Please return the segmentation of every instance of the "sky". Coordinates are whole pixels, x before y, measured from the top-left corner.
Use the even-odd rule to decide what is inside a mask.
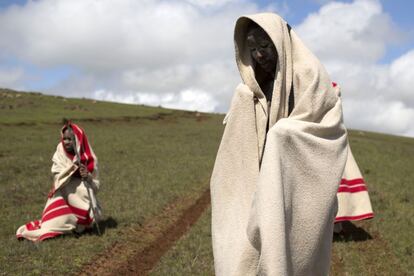
[[[234,58],[233,32],[235,20],[241,15],[262,12],[275,12],[282,16],[310,49],[322,62],[333,80],[341,85],[345,125],[350,128],[414,137],[414,18],[412,14],[414,1],[392,0],[295,0],[285,1],[243,0],[80,0],[0,0],[0,87],[26,91],[38,91],[46,94],[89,98],[127,103],[136,103],[182,109],[226,113],[235,88],[241,80]]]

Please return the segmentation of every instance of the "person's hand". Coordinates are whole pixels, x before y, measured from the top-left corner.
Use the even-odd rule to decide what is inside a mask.
[[[80,164],[79,169],[80,176],[83,178],[87,178],[89,177],[89,173],[86,166],[84,164]]]
[[[55,192],[54,185],[52,185],[52,187],[48,194],[48,198],[52,198]]]

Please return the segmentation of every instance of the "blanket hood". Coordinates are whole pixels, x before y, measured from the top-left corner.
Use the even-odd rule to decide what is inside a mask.
[[[288,117],[289,92],[293,91],[295,100],[295,108],[291,115],[300,115],[300,120],[313,121],[319,121],[318,114],[324,104],[334,104],[339,92],[334,90],[324,68],[316,57],[309,51],[296,34],[289,26],[286,21],[276,14],[270,13],[260,13],[252,15],[246,15],[239,18],[236,23],[234,32],[235,54],[236,62],[242,79],[245,85],[247,85],[261,104],[266,114],[269,118],[269,129],[280,119]],[[256,80],[254,70],[254,63],[246,43],[246,34],[252,21],[265,31],[272,41],[276,49],[278,56],[270,110],[268,110],[265,96]],[[315,106],[309,105],[307,99],[316,97],[313,93],[315,86],[319,87],[324,93],[331,94],[331,97],[321,96],[321,101]],[[302,106],[301,102],[306,102]]]
[[[342,122],[342,110],[338,87],[334,88],[328,75],[318,60],[305,46],[283,19],[274,14],[263,13],[239,18],[236,24],[234,35],[237,64],[243,81],[235,90],[211,178],[212,224],[213,251],[216,275],[276,275],[327,275],[329,271],[333,224],[337,208],[336,194],[347,157],[347,140],[346,130]],[[251,54],[245,46],[246,31],[252,21],[264,29],[274,43],[278,56],[271,104],[269,108],[265,97],[255,78]],[[292,90],[294,94],[294,108],[288,115],[288,98]]]

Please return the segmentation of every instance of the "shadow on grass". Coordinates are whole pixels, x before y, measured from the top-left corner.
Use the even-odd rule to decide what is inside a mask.
[[[343,230],[339,233],[334,233],[333,240],[335,242],[351,242],[349,241],[359,242],[373,239],[372,236],[361,227],[358,227],[351,222],[347,221],[343,221],[342,224]]]
[[[113,217],[109,217],[99,222],[99,226],[100,228],[101,234],[104,234],[106,230],[106,229],[117,228],[118,224],[118,223]],[[94,226],[94,230],[96,230],[96,226]]]
[[[99,235],[96,224],[91,229],[87,229],[83,232],[82,233],[78,233],[74,231],[73,230],[72,235],[60,235],[58,236],[53,238],[53,240],[64,239],[73,237],[78,238],[79,238],[83,235]],[[103,235],[107,229],[113,228],[117,228],[118,224],[116,220],[111,217],[109,217],[99,222],[99,227],[101,235]],[[22,238],[18,238],[19,241],[27,241],[26,239]],[[37,246],[37,245],[38,244],[34,243],[33,244]],[[46,239],[45,241],[49,240],[50,239]]]
[[[105,219],[98,222],[99,226],[100,234],[103,235],[106,231],[107,229],[116,228],[117,228],[118,224],[118,223],[113,217],[109,217]],[[76,237],[80,237],[82,235],[99,235],[96,224],[95,226],[94,224],[93,228],[85,230],[82,234],[75,234]]]
[[[82,233],[78,233],[75,231],[72,232],[72,235],[60,235],[56,237],[53,238],[53,240],[64,239],[73,237],[78,238],[82,236],[83,235],[99,235],[96,224],[91,229],[87,229],[83,232]],[[109,217],[105,219],[100,221],[99,224],[100,234],[103,235],[107,229],[116,228],[117,228],[118,224],[116,220],[112,217]],[[18,241],[28,241],[27,239],[21,238],[17,238]],[[38,243],[29,242],[35,245],[37,248],[38,244]],[[45,241],[49,240],[50,239],[46,239]]]

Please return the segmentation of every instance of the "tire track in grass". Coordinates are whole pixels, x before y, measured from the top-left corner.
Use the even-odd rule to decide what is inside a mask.
[[[136,226],[128,227],[124,233],[125,238],[101,254],[91,263],[85,265],[79,275],[147,275],[158,263],[161,258],[198,220],[210,204],[210,190],[206,189],[197,199],[187,197],[178,199],[170,204],[158,215],[152,218],[142,226]],[[395,255],[391,252],[388,242],[381,237],[380,233],[371,229],[370,224],[365,224],[366,231],[371,232],[372,238],[362,241],[357,242],[350,240],[345,240],[341,242],[349,243],[349,249],[362,258],[362,262],[364,265],[363,271],[373,275],[380,275],[386,271],[390,272],[390,264],[395,275],[405,275],[407,274],[398,267],[398,260]],[[331,266],[331,275],[350,275],[346,265],[348,256],[344,256],[333,247]],[[378,264],[379,253],[381,255],[380,259],[386,258],[388,260],[387,264]],[[358,233],[353,233],[354,229],[348,229],[348,234],[355,235]],[[359,222],[354,222],[357,228],[363,225]]]
[[[195,224],[202,214],[210,204],[210,190],[206,189],[196,201],[186,198],[180,199],[167,206],[160,214],[153,218],[141,227],[130,227],[126,236],[126,241],[118,243],[95,259],[92,263],[85,265],[79,275],[146,275],[153,269],[160,259],[174,244],[179,239]]]

